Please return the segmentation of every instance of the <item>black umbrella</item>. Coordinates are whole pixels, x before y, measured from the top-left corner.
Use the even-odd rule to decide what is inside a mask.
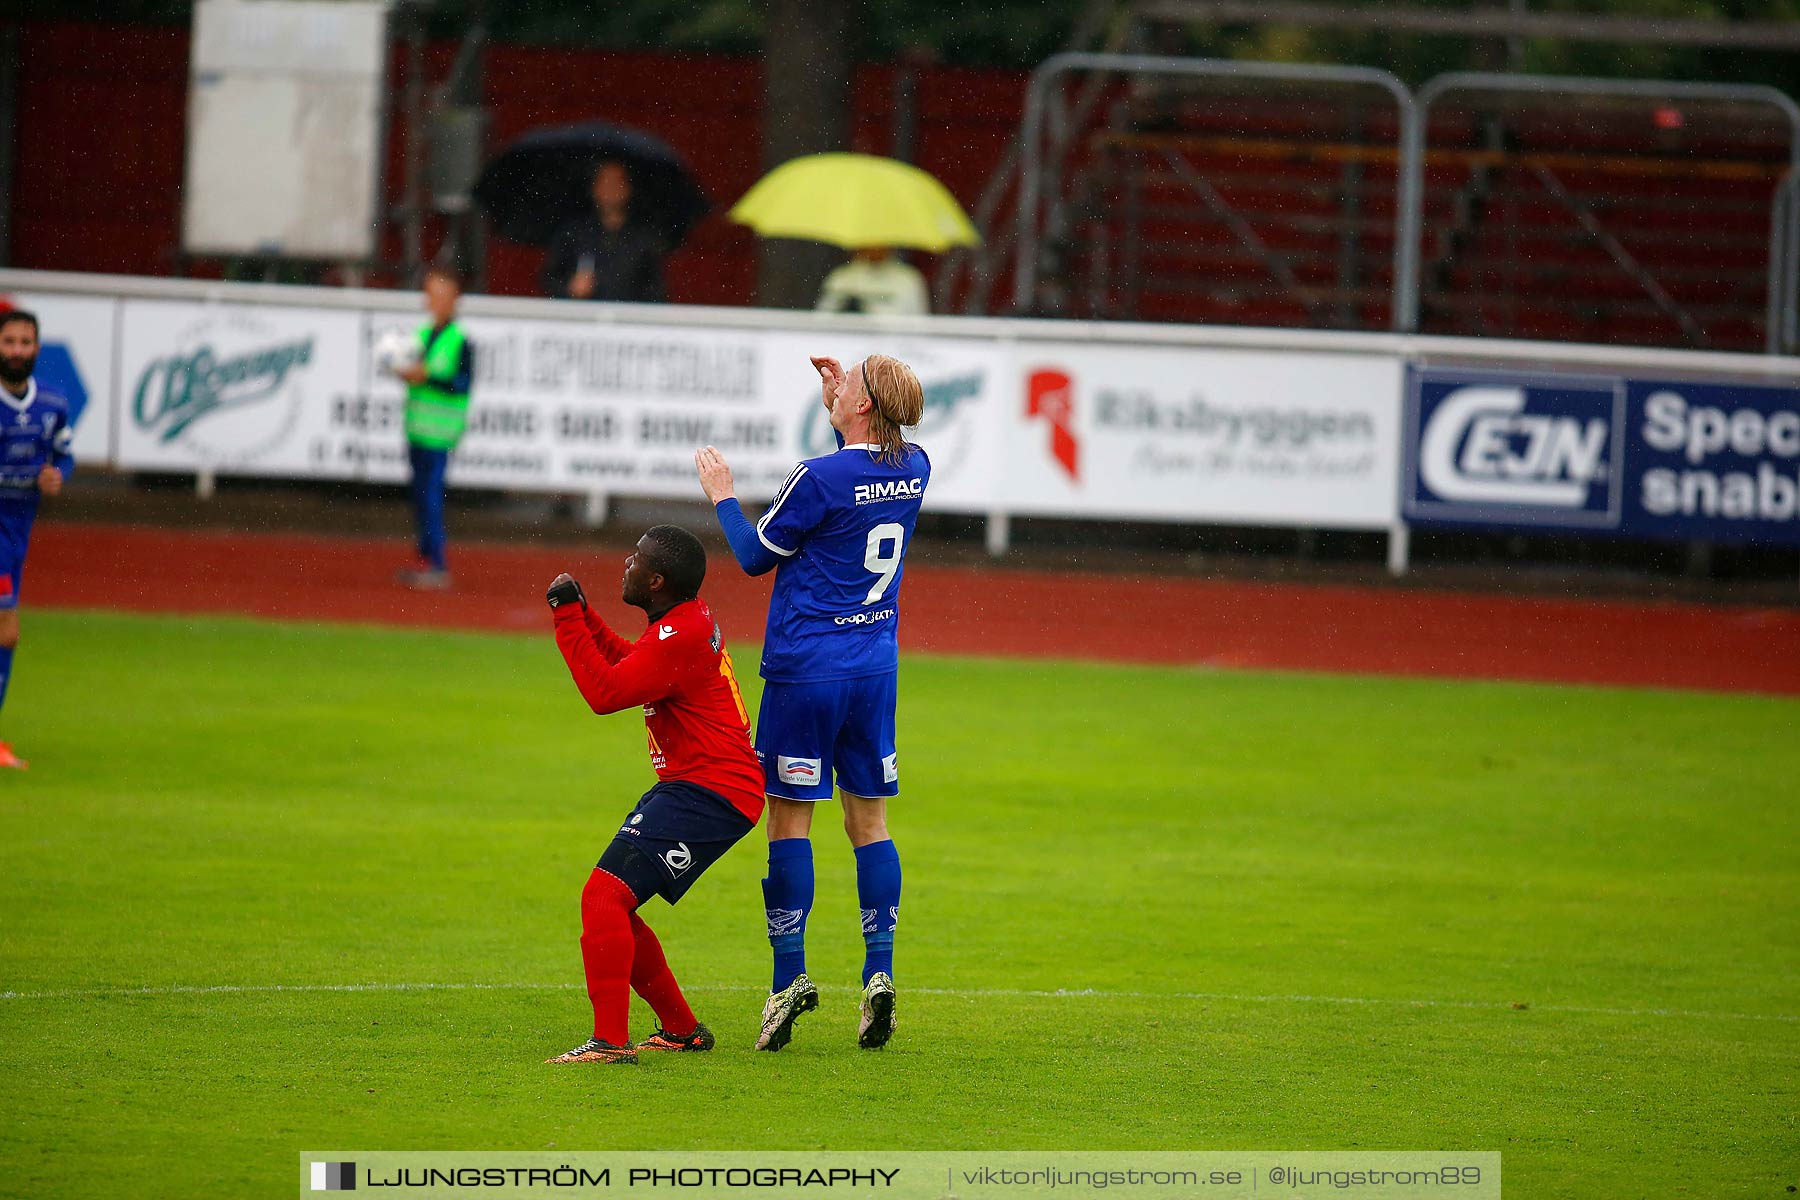
[[[694,224],[710,210],[711,203],[677,153],[662,140],[641,131],[598,121],[537,129],[523,135],[484,168],[473,195],[493,221],[499,233],[511,241],[545,246],[565,223],[594,213],[591,189],[595,171],[601,160],[617,160],[626,166],[632,179],[631,216],[662,232],[671,248],[679,244]]]

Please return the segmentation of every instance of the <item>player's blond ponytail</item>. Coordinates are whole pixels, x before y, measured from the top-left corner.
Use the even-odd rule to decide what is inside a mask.
[[[877,457],[888,465],[901,466],[905,464],[907,445],[902,430],[919,425],[923,415],[923,388],[911,368],[896,358],[875,353],[866,359],[863,366],[864,385],[874,404],[871,414],[872,428],[880,448]]]

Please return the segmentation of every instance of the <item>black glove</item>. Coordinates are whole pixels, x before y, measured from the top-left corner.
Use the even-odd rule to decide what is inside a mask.
[[[560,578],[547,591],[546,598],[550,607],[554,610],[570,603],[575,603],[586,609],[587,603],[584,594],[578,582],[565,576]]]

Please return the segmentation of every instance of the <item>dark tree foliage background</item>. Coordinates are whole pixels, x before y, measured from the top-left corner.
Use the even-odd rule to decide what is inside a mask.
[[[988,0],[972,4],[947,4],[940,0],[855,0],[847,52],[854,61],[883,61],[921,49],[948,64],[1026,68],[1061,48],[1087,0]],[[487,0],[495,37],[502,41],[759,54],[771,29],[769,0]],[[1501,67],[1495,45],[1468,39],[1220,25],[1191,31],[1177,49],[1207,55],[1292,61],[1357,63],[1385,67],[1415,83],[1444,70]],[[1774,83],[1793,92],[1800,83],[1800,65],[1795,56],[1739,51],[1529,41],[1521,68],[1532,73],[1612,75]],[[1800,0],[1530,0],[1532,10],[1716,19],[1800,20]],[[192,0],[34,0],[23,14],[31,18],[186,23]],[[471,0],[439,0],[430,6],[433,33],[452,37],[465,27]],[[1465,0],[1406,0],[1455,10],[1473,6]],[[1380,0],[1338,0],[1378,6]]]

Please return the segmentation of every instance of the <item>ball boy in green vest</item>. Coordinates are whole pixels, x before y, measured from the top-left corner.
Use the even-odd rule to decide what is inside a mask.
[[[418,363],[397,368],[395,372],[408,386],[404,418],[411,470],[411,485],[419,560],[416,567],[400,572],[401,582],[413,588],[441,590],[449,587],[444,519],[445,479],[448,458],[465,430],[473,369],[473,350],[455,316],[462,288],[459,277],[448,267],[434,266],[425,277],[423,295],[430,322],[419,329],[421,351]]]

